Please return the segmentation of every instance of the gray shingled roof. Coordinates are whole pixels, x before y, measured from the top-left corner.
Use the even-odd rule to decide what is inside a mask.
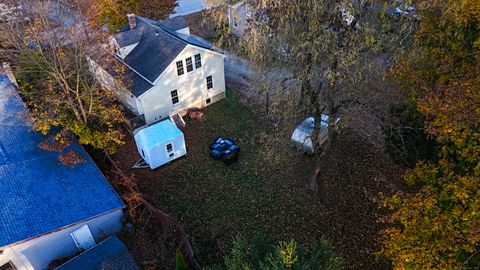
[[[189,44],[207,49],[212,50],[211,45],[197,39],[193,37],[175,32],[175,31],[188,26],[185,21],[181,16],[158,22],[147,18],[136,16],[137,27],[131,30],[128,24],[120,29],[114,37],[121,47],[125,46],[139,42],[139,43],[123,60],[129,67],[135,71],[127,75],[132,81],[132,93],[137,97],[149,90],[152,86],[152,84],[185,47]]]
[[[139,270],[139,269],[128,250],[120,240],[116,236],[112,236],[93,247],[70,260],[56,269],[57,270]]]
[[[163,26],[167,28],[175,31],[188,27],[188,25],[186,21],[183,16],[177,16],[164,20],[158,22]]]
[[[157,78],[165,69],[187,45],[187,43],[156,27],[144,27],[143,30],[142,36],[139,43],[127,56],[124,60],[127,64],[151,82],[154,82]]]
[[[127,85],[128,85],[131,90],[132,94],[138,97],[139,96],[147,91],[154,86],[152,84],[143,78],[133,71],[129,69],[127,69],[123,75],[125,76]]]
[[[140,41],[142,35],[142,31],[130,30],[126,30],[128,31],[121,32],[116,34],[115,36],[115,40],[116,40],[120,47],[124,47],[138,42]]]

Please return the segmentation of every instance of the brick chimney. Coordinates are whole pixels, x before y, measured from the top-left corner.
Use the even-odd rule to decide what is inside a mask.
[[[19,86],[17,82],[14,74],[9,63],[5,62],[3,62],[2,66],[5,72],[5,73],[13,85],[18,88]]]
[[[134,29],[135,28],[137,24],[136,22],[136,18],[135,14],[127,14],[128,21],[129,23],[130,29]]]

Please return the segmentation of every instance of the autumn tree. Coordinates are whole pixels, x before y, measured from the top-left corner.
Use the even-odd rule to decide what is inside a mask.
[[[252,17],[247,34],[240,39],[244,52],[254,67],[254,74],[260,74],[281,67],[288,69],[292,74],[290,78],[298,82],[298,98],[293,104],[281,103],[279,108],[291,115],[314,116],[315,125],[312,137],[314,145],[317,162],[308,187],[315,192],[318,188],[317,181],[321,166],[335,139],[335,121],[353,106],[359,106],[369,110],[370,104],[361,100],[366,91],[373,91],[364,84],[382,79],[382,71],[378,72],[373,68],[372,58],[387,47],[398,44],[402,38],[412,31],[415,21],[401,19],[397,26],[398,31],[385,31],[383,21],[383,1],[345,1],[323,0],[291,1],[269,0],[255,1],[248,1],[251,8]],[[318,138],[322,114],[329,115],[328,136],[326,142],[321,144]],[[226,17],[219,14],[216,25],[225,26]],[[372,3],[377,3],[380,8],[376,9],[370,8]],[[257,76],[258,80],[263,81],[265,79]]]
[[[178,4],[176,0],[88,0],[91,1],[92,8],[98,16],[93,18],[96,24],[107,26],[112,32],[117,30],[127,23],[127,14],[132,13],[152,19],[159,20],[168,18]]]
[[[423,9],[421,26],[416,34],[413,48],[400,59],[393,72],[399,84],[425,119],[425,129],[428,135],[435,139],[439,145],[439,162],[423,161],[407,174],[406,181],[422,186],[417,193],[410,195],[396,195],[387,200],[386,205],[395,212],[386,220],[391,223],[391,227],[384,231],[384,249],[382,253],[392,260],[394,269],[459,269],[480,266],[480,60],[480,2],[473,0],[456,1],[452,0],[426,0],[421,2]]]
[[[78,15],[74,5],[69,2],[53,0],[33,3],[27,2],[21,3],[29,20],[20,20],[1,26],[0,35],[2,44],[7,44],[2,53],[8,56],[15,65],[20,87],[19,91],[29,107],[34,123],[34,130],[40,131],[45,134],[54,129],[59,128],[72,133],[79,139],[80,143],[113,153],[117,146],[122,144],[124,136],[120,126],[125,120],[121,106],[115,102],[115,97],[95,80],[90,72],[86,56],[97,59],[109,53],[108,48],[98,43],[103,33],[89,27],[86,21]]]

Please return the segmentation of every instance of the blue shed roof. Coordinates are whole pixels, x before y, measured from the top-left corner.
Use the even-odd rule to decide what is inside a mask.
[[[85,160],[72,166],[66,166],[61,164],[58,158],[60,152],[42,150],[37,146],[46,137],[39,133],[31,131],[31,123],[26,107],[13,86],[0,69],[0,218],[0,247],[12,244],[50,232],[108,212],[112,210],[124,207],[123,203],[84,149],[75,139],[63,152],[74,151]]]
[[[145,151],[149,151],[158,145],[164,143],[173,139],[179,136],[183,136],[183,132],[171,121],[167,119],[144,128],[138,131],[135,135],[135,139],[141,146]]]
[[[84,252],[57,268],[55,270],[96,270],[100,269],[105,270],[137,270],[139,269],[126,247],[123,244],[116,236],[112,236],[96,245],[90,249]]]

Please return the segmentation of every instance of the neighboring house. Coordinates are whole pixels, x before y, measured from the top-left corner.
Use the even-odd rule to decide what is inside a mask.
[[[54,261],[74,256],[122,230],[123,209],[125,205],[104,177],[99,169],[80,144],[72,137],[72,142],[62,153],[73,151],[84,160],[71,166],[64,166],[59,160],[59,152],[43,150],[38,146],[46,137],[40,133],[31,131],[32,123],[25,105],[6,75],[0,69],[0,238],[0,269],[33,270],[44,270]]]
[[[238,36],[242,36],[248,31],[249,27],[249,23],[251,22],[252,16],[250,5],[244,1],[240,1],[234,5],[229,7],[228,12],[228,16],[229,26],[232,33]]]
[[[202,108],[225,98],[224,55],[214,51],[210,44],[190,35],[189,28],[183,17],[174,17],[160,22],[129,14],[129,23],[118,31],[111,39],[111,44],[115,49],[115,58],[125,66],[125,71],[122,76],[129,79],[126,87],[128,91],[117,91],[125,105],[138,116],[143,116],[147,125],[167,118],[172,115],[179,113],[185,115],[188,108],[197,107]],[[109,89],[118,89],[117,81],[107,70],[91,60],[92,70],[100,82]]]
[[[172,13],[171,17],[188,15],[194,13],[199,12],[213,8],[222,4],[224,0],[177,0],[178,5],[174,10]]]
[[[8,22],[6,23],[17,21],[23,16],[23,9],[21,5],[13,5],[15,6],[4,4],[5,3],[0,3],[0,22]],[[28,18],[23,18],[24,20],[28,20]]]

